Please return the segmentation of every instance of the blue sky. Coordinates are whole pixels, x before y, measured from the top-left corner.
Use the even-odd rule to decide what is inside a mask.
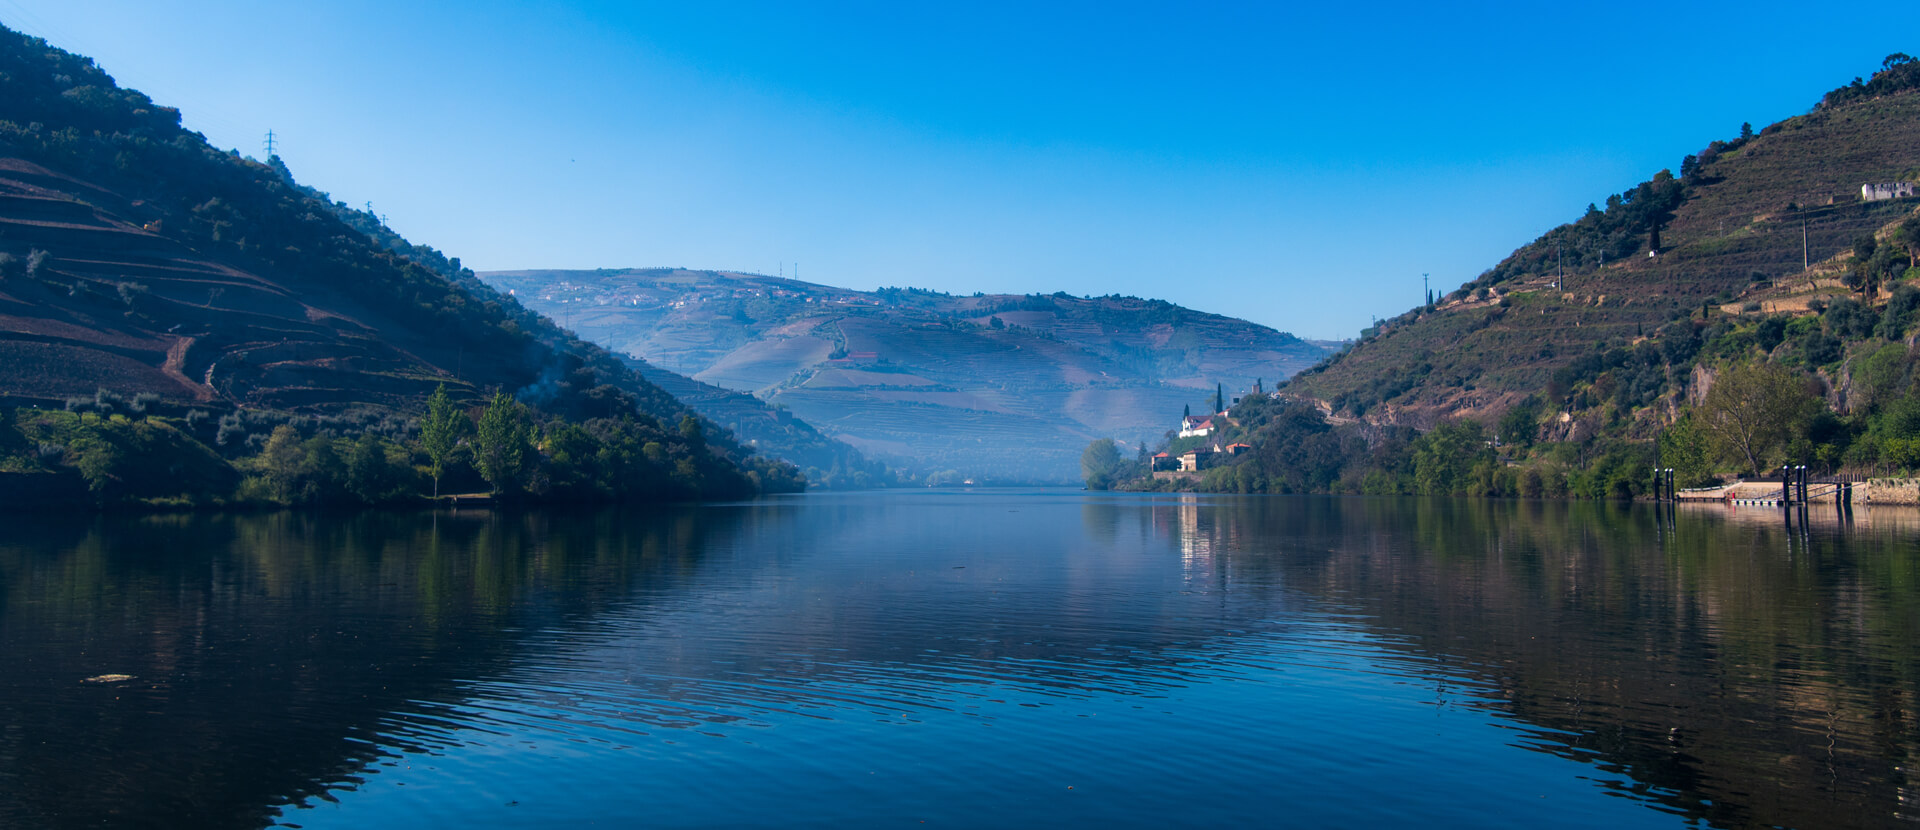
[[[1914,4],[1548,4],[1131,5],[1127,4],[816,4],[517,2],[162,3],[103,0],[0,0],[0,22],[94,58],[121,82],[183,109],[186,123],[218,145],[258,156],[268,128],[300,179],[356,206],[370,201],[399,232],[483,269],[678,266],[760,271],[855,288],[908,285],[956,292],[1133,293],[1254,320],[1305,336],[1338,339],[1418,302],[1422,272],[1447,289],[1472,278],[1519,245],[1718,138],[1806,111],[1824,91],[1871,72],[1892,51],[1920,52]]]

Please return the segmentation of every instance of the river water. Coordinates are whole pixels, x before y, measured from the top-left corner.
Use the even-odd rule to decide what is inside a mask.
[[[989,490],[827,494],[648,511],[6,517],[0,547],[0,826],[602,826],[635,827],[1166,826],[1893,826],[1920,815],[1908,801],[1920,675],[1920,512],[1890,509],[1791,518],[1776,510],[1404,499],[1159,496]]]

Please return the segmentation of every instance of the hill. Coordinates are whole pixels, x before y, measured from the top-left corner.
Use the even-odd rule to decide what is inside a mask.
[[[871,454],[905,460],[925,473],[951,472],[975,478],[1066,480],[1076,478],[1079,448],[1094,437],[1110,436],[1138,446],[1160,438],[1185,406],[1209,400],[1222,385],[1231,392],[1287,377],[1324,356],[1329,347],[1244,321],[1133,297],[1075,297],[1064,294],[956,296],[906,287],[863,292],[754,274],[670,269],[484,272],[480,278],[593,341],[710,384],[756,396]]]
[[[1357,344],[1281,386],[1277,396],[1250,396],[1234,409],[1222,440],[1245,440],[1254,448],[1187,478],[1173,473],[1131,485],[1267,492],[1328,491],[1623,498],[1648,491],[1653,466],[1672,468],[1681,487],[1767,474],[1783,464],[1806,465],[1816,474],[1887,475],[1920,469],[1920,201],[1914,187],[1920,171],[1920,61],[1897,53],[1873,77],[1830,92],[1812,111],[1684,156],[1678,177],[1665,170],[1529,243],[1464,287],[1365,332]],[[1105,453],[1090,453],[1089,479],[1124,481],[1144,473]]]
[[[19,434],[67,435],[93,411],[106,416],[95,430],[121,430],[125,416],[154,414],[203,417],[176,425],[244,467],[281,426],[290,430],[288,439],[335,441],[376,430],[406,469],[427,395],[442,386],[474,413],[495,395],[527,429],[524,437],[510,428],[517,473],[510,489],[567,491],[548,466],[559,425],[601,422],[584,441],[601,447],[632,441],[631,461],[650,443],[658,452],[624,469],[618,492],[737,494],[749,491],[748,452],[721,429],[672,430],[693,412],[602,349],[583,343],[473,278],[457,261],[404,241],[373,219],[298,184],[277,157],[261,163],[210,147],[201,135],[181,129],[178,112],[117,84],[90,60],[0,27],[0,406],[81,409],[77,425],[22,411]],[[0,434],[0,471],[72,470],[85,453],[23,453],[19,435]],[[785,480],[791,473],[754,459],[755,474]],[[519,443],[539,443],[537,457],[520,452]],[[313,443],[322,463],[334,451]],[[691,465],[666,484],[681,459]]]
[[[627,362],[641,375],[707,419],[726,428],[740,441],[761,453],[790,462],[803,470],[810,486],[826,489],[863,489],[897,484],[895,473],[884,464],[870,459],[848,444],[826,436],[784,408],[773,406],[753,396],[698,381],[630,357]]]
[[[1599,349],[1621,348],[1676,332],[1705,305],[1744,304],[1749,293],[1776,284],[1805,283],[1806,267],[1849,253],[1857,239],[1905,216],[1914,206],[1907,200],[1861,201],[1863,183],[1920,179],[1920,98],[1910,86],[1911,64],[1889,65],[1872,83],[1838,89],[1811,112],[1709,146],[1681,160],[1679,177],[1666,170],[1527,244],[1479,277],[1444,297],[1366,330],[1350,352],[1296,380],[1287,393],[1323,401],[1335,413],[1379,423],[1428,427],[1449,417],[1493,417],[1553,383],[1555,375]]]

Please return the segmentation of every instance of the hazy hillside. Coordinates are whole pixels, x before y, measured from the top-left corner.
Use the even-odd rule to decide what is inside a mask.
[[[1429,309],[1415,309],[1367,331],[1353,350],[1322,370],[1300,377],[1287,391],[1329,402],[1336,413],[1424,427],[1450,415],[1492,415],[1552,383],[1555,372],[1598,350],[1628,346],[1698,312],[1702,305],[1734,303],[1750,291],[1803,278],[1803,255],[1816,266],[1914,209],[1911,200],[1859,201],[1861,184],[1920,178],[1920,96],[1897,80],[1912,69],[1895,67],[1872,84],[1842,88],[1811,112],[1708,147],[1675,163],[1680,175],[1665,171],[1532,242]],[[1648,256],[1656,228],[1661,249],[1657,257]]]
[[[810,486],[828,489],[861,489],[896,484],[894,472],[883,463],[870,459],[850,445],[824,435],[800,418],[750,395],[715,386],[652,365],[636,358],[627,358],[632,369],[698,413],[732,432],[739,441],[763,454],[790,462],[805,470]]]
[[[666,477],[677,459],[689,460],[677,492],[739,492],[745,455],[724,430],[691,437],[667,429],[692,411],[599,348],[575,340],[433,250],[412,246],[364,215],[297,184],[276,157],[263,164],[215,149],[180,126],[179,113],[117,84],[89,60],[0,27],[0,403],[60,408],[80,396],[97,397],[104,413],[119,399],[151,394],[172,411],[279,413],[271,417],[232,418],[233,442],[221,434],[219,444],[229,456],[258,448],[270,430],[297,414],[333,418],[322,427],[312,417],[299,421],[308,436],[328,437],[383,418],[386,434],[403,439],[428,394],[443,383],[467,405],[503,391],[552,421],[620,420],[591,438],[659,444],[643,476]],[[0,467],[45,468],[36,457],[0,455]],[[191,422],[197,439],[214,444],[213,418]],[[544,471],[529,474],[529,486],[547,482]]]
[[[1062,294],[953,296],[909,288],[862,292],[758,275],[666,269],[490,272],[480,277],[585,338],[707,383],[757,396],[870,453],[913,460],[923,471],[951,470],[981,478],[1076,478],[1078,453],[1094,437],[1115,437],[1131,443],[1157,440],[1190,404],[1199,407],[1221,385],[1230,393],[1289,376],[1324,356],[1328,348],[1255,324],[1155,301],[1120,297],[1080,298]]]

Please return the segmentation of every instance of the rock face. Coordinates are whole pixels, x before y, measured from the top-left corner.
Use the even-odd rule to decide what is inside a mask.
[[[863,292],[752,274],[666,269],[490,272],[480,279],[597,343],[709,384],[754,395],[869,453],[904,460],[928,472],[950,469],[978,478],[1077,481],[1079,452],[1094,438],[1112,437],[1131,445],[1160,439],[1186,406],[1203,412],[1219,389],[1230,402],[1258,382],[1273,384],[1317,362],[1333,345],[1309,342],[1257,324],[1132,297],[1081,298],[1062,294],[955,296],[906,288]]]

